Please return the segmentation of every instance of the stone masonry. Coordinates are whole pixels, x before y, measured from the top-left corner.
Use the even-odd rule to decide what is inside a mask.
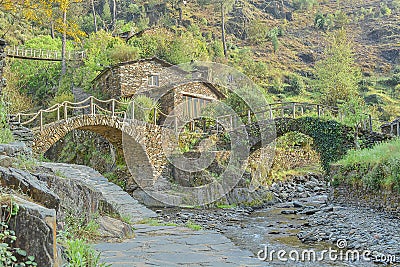
[[[179,104],[183,102],[183,95],[188,95],[199,98],[203,98],[213,100],[224,98],[224,95],[215,87],[205,81],[198,80],[203,77],[192,78],[198,73],[187,72],[163,60],[154,57],[152,58],[120,63],[105,69],[93,80],[93,88],[101,93],[105,98],[119,98],[124,97],[129,98],[140,93],[148,96],[154,99],[158,100],[163,113],[168,114]],[[148,83],[151,76],[157,76],[157,85],[152,85]]]

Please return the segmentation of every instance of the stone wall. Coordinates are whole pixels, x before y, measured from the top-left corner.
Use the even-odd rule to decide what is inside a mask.
[[[109,98],[130,97],[137,93],[139,90],[146,91],[148,89],[148,77],[151,75],[159,75],[159,84],[162,86],[169,82],[172,78],[173,73],[168,74],[165,70],[170,64],[154,58],[155,59],[145,59],[120,63],[104,70],[94,81],[93,87],[99,91],[105,96]]]
[[[400,214],[400,194],[396,192],[385,190],[372,190],[361,187],[346,184],[342,184],[334,188],[332,196],[333,201],[341,204],[352,205],[359,207],[364,207],[376,210],[392,213]]]
[[[3,68],[5,65],[5,59],[6,55],[4,51],[4,49],[6,45],[5,40],[4,40],[0,38],[0,96],[2,93],[2,89],[6,84],[6,82],[4,78],[3,77]]]

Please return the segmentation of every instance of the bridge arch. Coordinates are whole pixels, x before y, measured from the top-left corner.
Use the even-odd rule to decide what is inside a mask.
[[[79,115],[65,120],[61,120],[44,126],[41,131],[35,131],[34,137],[33,148],[34,152],[38,154],[44,153],[58,141],[65,137],[68,133],[74,130],[82,130],[94,132],[100,135],[116,147],[119,154],[124,157],[129,167],[134,178],[144,175],[149,178],[148,180],[152,182],[157,174],[157,169],[152,164],[153,155],[158,152],[151,151],[148,146],[148,141],[146,136],[132,136],[132,127],[152,127],[153,125],[133,125],[126,126],[121,118],[104,115]],[[152,183],[145,185],[148,186]]]

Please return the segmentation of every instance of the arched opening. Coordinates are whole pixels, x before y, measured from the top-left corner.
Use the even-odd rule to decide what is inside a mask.
[[[145,173],[151,175],[149,178],[153,178],[152,167],[148,156],[144,148],[133,138],[129,139],[128,146],[124,141],[124,149],[122,141],[123,132],[116,126],[120,125],[113,121],[98,125],[93,125],[94,123],[86,123],[83,118],[81,121],[75,120],[68,121],[65,125],[57,125],[56,132],[51,130],[42,132],[35,140],[41,140],[41,151],[50,159],[54,161],[68,163],[84,165],[94,168],[103,175],[110,181],[118,185],[129,193],[138,188],[136,182],[138,177]],[[116,127],[108,126],[109,124]],[[138,170],[133,172],[131,170]]]

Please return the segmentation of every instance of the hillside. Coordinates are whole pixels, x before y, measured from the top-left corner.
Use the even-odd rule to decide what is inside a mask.
[[[319,102],[319,93],[314,91],[315,63],[326,57],[324,53],[328,36],[334,30],[344,28],[352,41],[355,59],[363,74],[360,84],[360,94],[371,108],[375,117],[381,120],[389,120],[400,115],[398,92],[400,79],[397,74],[400,55],[400,28],[399,24],[400,8],[400,0],[386,1],[369,0],[363,1],[337,0],[289,0],[273,1],[251,0],[225,0],[225,22],[228,58],[223,57],[221,38],[221,16],[220,5],[208,0],[186,1],[167,0],[161,1],[137,1],[133,3],[126,1],[84,1],[77,4],[71,10],[69,15],[89,37],[80,38],[82,42],[69,42],[77,49],[84,49],[90,55],[82,67],[73,66],[68,73],[72,78],[62,88],[70,88],[72,84],[90,90],[90,82],[103,67],[120,61],[156,55],[174,63],[179,63],[192,60],[210,60],[233,65],[247,74],[261,86],[272,101],[298,100]],[[11,67],[16,72],[11,83],[21,92],[31,94],[36,105],[43,105],[57,94],[58,83],[51,81],[51,70],[42,75],[32,74],[23,73],[20,69],[26,63],[12,62]],[[22,20],[17,22],[2,11],[0,15],[0,30],[11,44],[39,45],[31,38],[51,34],[51,27],[28,24]],[[294,93],[287,89],[292,83],[294,79],[305,83],[305,90],[300,93]],[[126,46],[122,40],[116,40],[110,35],[117,36],[124,32],[129,32],[134,35]],[[60,79],[57,71],[47,65],[43,68],[52,69],[55,78]],[[108,32],[94,34],[95,26]],[[32,81],[32,76],[46,81]],[[93,19],[93,9],[96,14],[96,25]],[[52,46],[58,49],[62,47],[60,43]],[[42,88],[41,93],[37,95],[38,87]],[[104,51],[104,55],[96,55]],[[30,88],[30,84],[37,86]]]

